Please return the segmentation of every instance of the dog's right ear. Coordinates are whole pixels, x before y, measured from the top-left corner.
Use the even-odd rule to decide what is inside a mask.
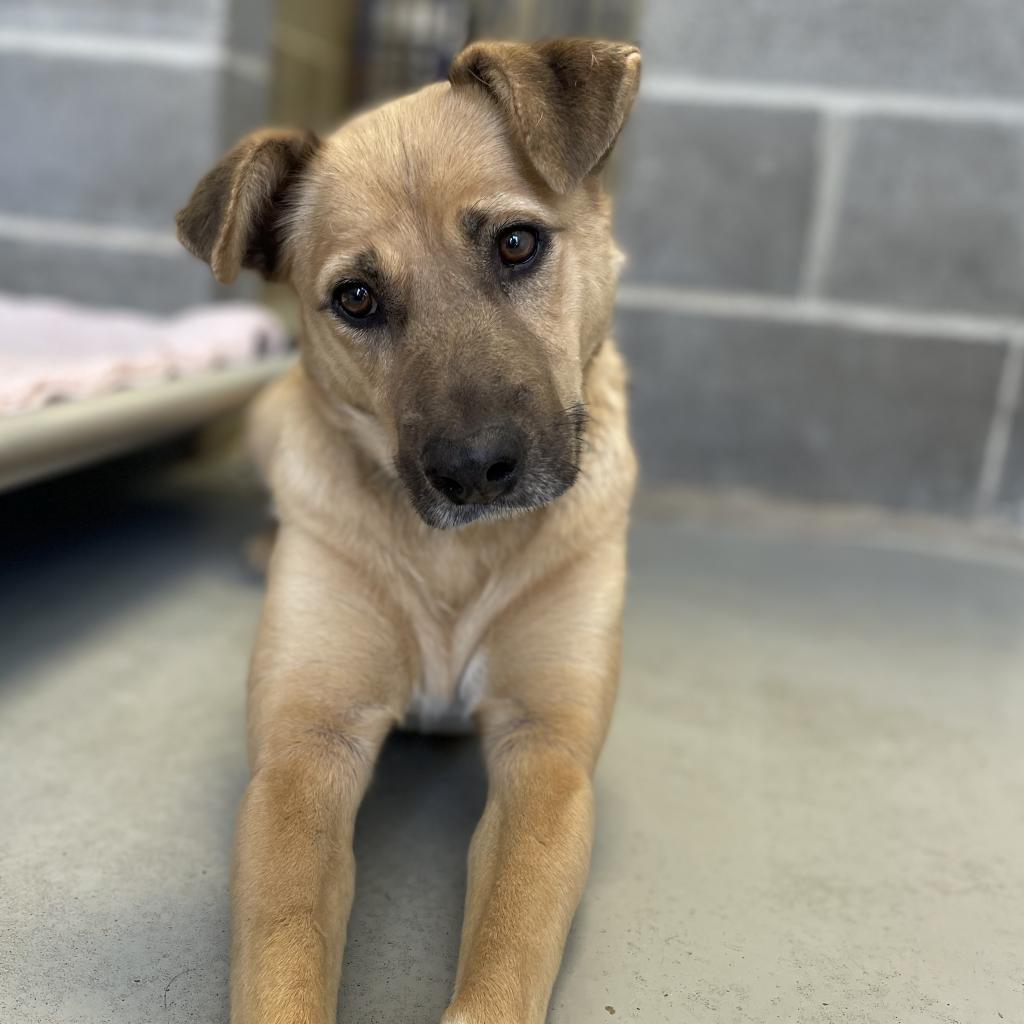
[[[316,136],[309,132],[269,129],[251,134],[240,141],[201,179],[188,202],[176,217],[178,238],[187,250],[209,264],[216,279],[225,284],[233,281],[242,267],[255,269],[272,278],[280,268],[283,242],[281,224],[284,204],[320,145]]]

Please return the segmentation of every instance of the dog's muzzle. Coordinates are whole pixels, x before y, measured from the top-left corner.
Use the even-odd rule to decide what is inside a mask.
[[[461,526],[480,520],[506,518],[546,506],[570,488],[578,476],[585,416],[581,405],[544,416],[529,416],[526,409],[505,412],[500,419],[489,419],[483,426],[435,415],[428,428],[425,415],[409,419],[401,430],[395,465],[415,510],[428,525],[443,529]]]

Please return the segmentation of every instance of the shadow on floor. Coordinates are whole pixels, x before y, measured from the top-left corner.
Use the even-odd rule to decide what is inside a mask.
[[[267,518],[257,484],[228,467],[224,472],[236,474],[229,487],[219,488],[170,482],[192,447],[187,438],[0,495],[0,536],[4,539],[0,565],[0,646],[4,653],[0,682],[15,682],[33,662],[58,646],[98,631],[122,611],[157,596],[198,565],[213,566],[222,573],[263,585],[246,564],[243,549],[246,539],[262,527]]]
[[[438,1020],[450,997],[456,969],[466,877],[466,857],[472,832],[483,810],[486,793],[485,772],[475,738],[432,738],[399,733],[389,739],[356,825],[357,886],[346,951],[339,1019],[387,1024],[407,1024],[411,1020]]]

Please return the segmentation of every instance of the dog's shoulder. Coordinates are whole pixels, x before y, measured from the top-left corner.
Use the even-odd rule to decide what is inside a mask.
[[[279,516],[284,522],[297,512],[300,516],[315,515],[318,508],[337,508],[337,495],[347,494],[350,502],[357,492],[348,479],[354,472],[352,452],[343,444],[344,435],[330,428],[308,375],[302,365],[298,365],[263,390],[250,407],[247,430],[248,449],[265,484],[271,492]]]
[[[296,366],[264,387],[252,401],[247,412],[246,425],[246,443],[247,449],[265,484],[270,485],[271,471],[278,444],[282,436],[283,425],[302,385],[300,368]]]

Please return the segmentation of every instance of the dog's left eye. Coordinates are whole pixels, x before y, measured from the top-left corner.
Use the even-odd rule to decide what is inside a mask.
[[[531,262],[535,257],[540,248],[538,231],[526,226],[517,226],[505,230],[498,236],[497,245],[499,257],[504,265],[510,267],[522,267]]]

